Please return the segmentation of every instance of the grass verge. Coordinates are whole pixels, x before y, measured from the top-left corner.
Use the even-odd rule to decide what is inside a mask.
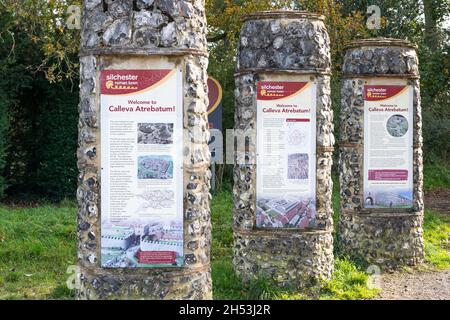
[[[65,283],[70,274],[65,273],[69,266],[76,264],[76,239],[75,208],[70,206],[58,207],[45,205],[34,208],[20,208],[0,207],[0,299],[69,299],[73,297],[73,291],[69,290]]]
[[[214,299],[228,299],[232,300],[251,299],[277,299],[290,300],[319,299],[369,299],[373,297],[377,294],[377,290],[372,290],[367,287],[368,275],[362,271],[360,267],[350,260],[344,257],[338,257],[335,261],[335,271],[333,277],[330,281],[323,282],[314,292],[300,292],[293,290],[283,290],[276,287],[268,280],[261,279],[247,285],[243,284],[233,271],[232,264],[232,247],[233,243],[232,232],[232,197],[230,192],[223,192],[214,195],[211,207],[213,227],[212,270],[213,286]],[[333,205],[335,210],[339,211],[339,199],[338,186],[335,180],[334,188]]]
[[[426,210],[424,220],[425,257],[426,261],[431,264],[437,269],[440,270],[450,268],[450,216]]]
[[[424,166],[424,189],[428,191],[429,190],[440,188],[450,189],[450,166],[446,165],[436,164],[428,165]]]
[[[70,274],[66,273],[70,266],[76,264],[76,209],[68,201],[59,206],[44,205],[34,208],[19,208],[0,206],[0,299],[72,299],[75,294],[65,286]],[[215,299],[288,299],[292,300],[303,299],[369,299],[375,295],[377,291],[368,289],[366,284],[369,277],[359,264],[337,253],[333,278],[329,281],[323,282],[317,291],[308,293],[276,289],[269,281],[260,280],[245,286],[232,270],[232,192],[223,192],[214,195],[211,207],[213,228],[212,273]],[[450,268],[450,217],[427,210],[424,222],[426,261],[437,269]],[[337,213],[339,209],[339,198],[338,187],[336,183],[332,202]]]

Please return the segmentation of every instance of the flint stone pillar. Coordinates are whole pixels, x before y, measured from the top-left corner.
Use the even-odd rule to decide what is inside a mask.
[[[414,46],[407,41],[394,39],[377,38],[357,41],[351,44],[347,51],[344,59],[340,124],[340,155],[341,213],[339,221],[339,246],[347,254],[361,258],[384,269],[390,269],[400,266],[415,265],[423,261],[424,255],[423,228],[422,230],[424,204],[423,195],[422,124],[418,60]],[[366,101],[365,89],[368,85],[373,88],[392,87],[407,87],[411,91],[410,106],[405,106],[413,109],[408,130],[412,130],[412,139],[410,148],[412,163],[412,170],[409,174],[412,181],[412,191],[405,201],[410,203],[409,208],[395,208],[396,198],[391,198],[386,204],[386,208],[377,207],[377,201],[384,201],[385,193],[380,193],[381,200],[377,200],[375,194],[370,194],[364,188],[365,179],[369,179],[364,166],[374,165],[364,162],[365,134],[380,134],[383,130],[371,131],[365,130],[365,113],[369,111]],[[387,149],[391,158],[399,157],[394,149]],[[389,192],[392,188],[388,186],[381,192]],[[384,138],[380,136],[377,143],[381,143]],[[382,174],[377,178],[382,182]],[[396,184],[395,180],[389,182]]]
[[[246,282],[260,277],[272,279],[278,286],[300,288],[314,285],[318,280],[330,278],[333,270],[333,242],[332,231],[333,227],[331,198],[332,194],[332,184],[331,171],[334,140],[333,131],[333,115],[330,96],[330,43],[323,16],[300,11],[258,12],[246,17],[241,33],[238,47],[235,100],[235,130],[242,132],[255,132],[257,125],[257,92],[258,82],[265,81],[308,82],[317,88],[311,113],[315,114],[316,126],[310,130],[316,133],[316,141],[312,142],[316,148],[316,155],[311,157],[316,164],[315,178],[316,190],[313,200],[316,204],[315,223],[305,228],[265,228],[257,227],[257,207],[256,203],[257,175],[257,164],[244,161],[256,158],[256,153],[261,151],[255,150],[257,132],[246,144],[244,153],[238,155],[234,170],[234,253],[233,262],[236,273]],[[298,101],[300,105],[306,101]]]
[[[77,299],[212,299],[210,267],[211,228],[209,205],[210,156],[207,143],[209,139],[207,116],[207,69],[206,20],[203,0],[134,0],[84,0],[80,61],[81,67],[78,166],[80,172],[77,192],[78,204],[78,247],[79,283],[77,290]],[[179,268],[106,269],[100,266],[100,242],[102,209],[100,205],[100,192],[102,185],[100,172],[101,142],[99,72],[109,69],[153,69],[175,68],[182,70],[184,131],[191,143],[189,164],[184,164],[184,266]]]

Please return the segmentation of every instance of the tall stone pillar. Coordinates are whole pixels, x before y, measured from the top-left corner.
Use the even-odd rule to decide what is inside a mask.
[[[207,115],[207,71],[208,59],[206,37],[206,20],[203,0],[114,0],[84,0],[80,59],[81,69],[78,165],[80,173],[77,196],[79,205],[78,214],[78,263],[80,270],[77,297],[81,299],[212,299],[210,268],[211,227],[209,204],[210,156],[207,143],[209,138]],[[123,149],[102,153],[103,139],[109,136],[102,129],[101,97],[101,90],[112,90],[108,82],[105,89],[101,86],[101,72],[111,70],[119,71],[131,70],[147,74],[149,70],[163,70],[172,70],[177,78],[176,92],[171,92],[178,97],[183,110],[180,114],[180,132],[184,130],[184,148],[190,147],[185,158],[180,185],[182,239],[182,259],[175,267],[149,267],[129,268],[118,263],[118,269],[101,266],[102,220],[108,212],[101,205],[105,199],[101,199],[102,189],[110,188],[114,181],[107,185],[101,182],[102,157],[118,156]],[[110,240],[136,241],[139,233],[123,240],[126,236],[117,231],[115,235],[104,235]],[[115,130],[126,130],[126,124],[115,123]],[[128,113],[119,106],[125,120]],[[149,225],[143,227],[143,233],[148,232]],[[130,255],[124,260],[137,258]],[[152,240],[144,239],[151,246]],[[167,245],[164,237],[161,245]],[[120,157],[127,157],[125,152]]]
[[[238,149],[234,171],[234,269],[245,282],[260,277],[271,278],[281,287],[307,287],[313,285],[318,279],[331,277],[333,269],[332,207],[331,203],[332,187],[331,171],[334,140],[330,91],[330,43],[323,16],[301,11],[277,11],[256,13],[246,17],[241,33],[238,50],[235,99],[236,103],[235,120],[235,132]]]
[[[385,269],[420,263],[424,257],[424,248],[422,224],[423,220],[422,124],[418,62],[415,47],[405,40],[378,38],[355,41],[346,52],[343,68],[344,76],[342,86],[340,145],[341,214],[339,224],[339,235],[340,245],[343,251]]]

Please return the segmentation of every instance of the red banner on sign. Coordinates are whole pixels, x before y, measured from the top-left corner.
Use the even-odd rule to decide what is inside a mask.
[[[368,173],[368,179],[374,181],[407,181],[408,179],[408,171],[406,170],[369,170]]]
[[[117,95],[134,93],[148,89],[153,86],[164,81],[173,70],[103,70],[100,75],[101,89],[101,94],[106,94]]]
[[[290,123],[297,122],[309,122],[312,120],[305,118],[301,118],[303,119],[286,119],[286,122]]]
[[[137,254],[138,262],[141,264],[174,264],[176,261],[176,252],[170,251],[139,251]]]
[[[258,82],[257,89],[257,100],[274,100],[286,98],[293,95],[300,93],[308,84],[308,82]]]
[[[387,99],[392,98],[403,92],[403,91],[407,89],[407,86],[385,85],[386,86],[380,85],[373,85],[369,86],[365,86],[364,88],[364,92],[365,100],[368,101],[378,101]]]

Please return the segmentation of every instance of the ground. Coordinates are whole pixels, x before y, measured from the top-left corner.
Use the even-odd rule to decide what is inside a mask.
[[[425,217],[426,263],[419,267],[406,269],[392,273],[383,274],[380,279],[381,290],[376,299],[381,300],[450,300],[450,257],[449,253],[450,247],[450,215],[448,202],[449,198],[442,197],[443,192],[448,194],[450,190],[438,189],[436,193],[432,191],[426,192],[426,202],[428,206],[434,213]]]
[[[382,275],[380,281],[381,290],[376,299],[381,300],[450,300],[450,259],[445,257],[445,252],[440,252],[439,248],[445,249],[448,253],[450,249],[450,188],[448,188],[448,168],[438,166],[425,168],[425,206],[429,212],[434,212],[434,215],[426,215],[425,226],[426,252],[427,264],[420,267]]]
[[[380,280],[381,290],[369,288],[367,284],[371,282],[364,266],[336,252],[335,271],[332,279],[322,284],[312,292],[301,292],[283,291],[272,286],[270,282],[263,280],[244,286],[232,271],[232,193],[225,190],[214,195],[211,207],[213,230],[212,263],[212,273],[215,299],[349,299],[357,300],[366,299],[450,299],[450,217],[448,204],[450,188],[449,170],[440,168],[425,169],[426,200],[427,208],[424,221],[426,263],[419,267],[402,270],[392,274],[384,274]],[[23,205],[0,204],[0,299],[74,299],[74,291],[68,288],[67,284],[74,276],[76,260],[76,209],[74,201],[64,201],[58,205],[44,204]],[[337,216],[339,208],[339,194],[338,185],[336,182],[333,194],[333,205]]]
[[[381,279],[381,291],[376,299],[381,300],[450,300],[450,269],[446,270],[438,271],[423,271],[397,272],[390,274],[383,275]]]
[[[450,189],[440,188],[436,188],[438,189],[430,190],[425,192],[425,207],[431,210],[439,212],[450,215]]]

